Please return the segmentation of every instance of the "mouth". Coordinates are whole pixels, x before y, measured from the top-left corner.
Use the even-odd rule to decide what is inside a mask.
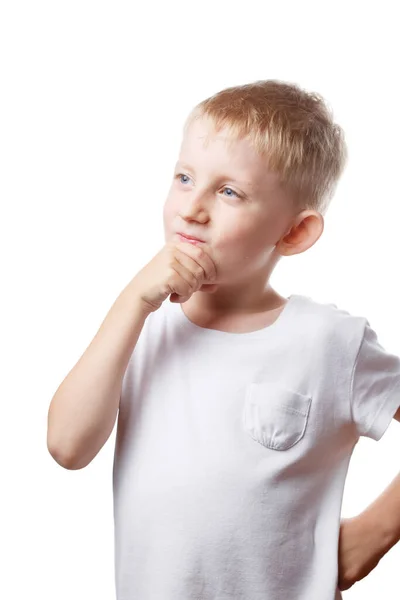
[[[198,244],[205,243],[204,240],[202,240],[196,237],[193,237],[187,236],[184,234],[177,232],[177,234],[181,240],[181,241],[193,243],[191,244]]]

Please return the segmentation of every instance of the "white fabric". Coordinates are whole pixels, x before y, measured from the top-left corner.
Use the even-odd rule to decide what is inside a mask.
[[[338,539],[343,491],[351,454],[361,434],[379,441],[400,405],[400,358],[384,351],[366,318],[352,315],[333,304],[318,303],[307,296],[292,295],[276,321],[266,328],[248,333],[231,333],[199,327],[190,321],[180,305],[166,300],[159,310],[148,316],[124,376],[118,421],[113,474],[115,542],[115,569],[117,600],[336,600],[343,598],[337,586]]]

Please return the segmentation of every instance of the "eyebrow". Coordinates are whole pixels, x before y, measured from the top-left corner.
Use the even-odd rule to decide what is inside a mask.
[[[246,181],[237,179],[236,177],[225,174],[220,176],[222,177],[234,181],[235,181],[239,184],[247,185],[251,187],[252,189],[255,185],[250,181]],[[190,170],[194,171],[193,167],[185,163],[183,163],[179,161],[178,160],[174,168],[178,168],[181,167],[181,168]]]

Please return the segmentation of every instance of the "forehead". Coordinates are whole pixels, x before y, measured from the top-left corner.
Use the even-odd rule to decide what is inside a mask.
[[[261,157],[259,157],[251,146],[250,141],[246,139],[235,139],[226,127],[216,133],[211,119],[204,116],[193,121],[188,127],[183,137],[182,144],[182,150],[186,152],[192,152],[199,156],[210,154],[218,155],[221,160],[225,159],[236,162],[239,166],[252,166],[256,163],[261,163]]]

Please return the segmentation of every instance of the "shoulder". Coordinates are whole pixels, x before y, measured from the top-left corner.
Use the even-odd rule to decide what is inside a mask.
[[[301,302],[301,313],[303,322],[309,331],[314,331],[319,338],[324,338],[329,341],[343,342],[355,348],[359,346],[363,337],[368,321],[366,317],[361,315],[352,313],[344,307],[339,306],[332,302],[325,302],[319,301],[308,296],[301,295],[299,298]]]

